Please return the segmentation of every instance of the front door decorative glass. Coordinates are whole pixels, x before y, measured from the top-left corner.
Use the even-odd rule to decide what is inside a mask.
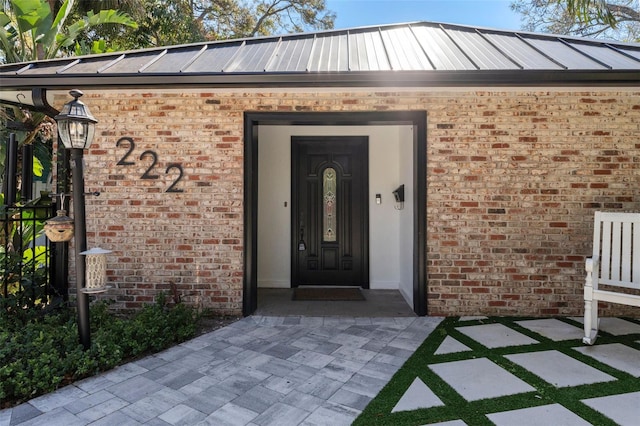
[[[336,242],[336,171],[332,168],[326,168],[323,174],[323,221],[323,238],[325,242]]]

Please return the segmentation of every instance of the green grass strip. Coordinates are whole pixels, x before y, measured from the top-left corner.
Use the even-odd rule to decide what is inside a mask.
[[[492,425],[487,414],[558,403],[591,423],[605,426],[617,424],[610,419],[579,401],[585,399],[640,391],[640,380],[627,373],[619,371],[573,349],[583,346],[581,339],[554,341],[523,327],[515,322],[534,318],[493,317],[471,321],[461,321],[456,317],[445,318],[427,338],[353,423],[354,426],[391,425],[395,426],[410,425],[421,425],[460,419],[470,426]],[[434,364],[479,358],[486,358],[532,386],[536,391],[476,401],[467,401],[428,367]],[[508,355],[552,350],[560,352],[616,378],[616,381],[558,388],[504,357]],[[490,349],[460,332],[458,327],[494,323],[500,323],[539,342],[535,344]],[[417,376],[441,399],[445,406],[393,413],[393,409]],[[620,343],[640,351],[640,334],[616,336],[600,331],[597,344]],[[434,354],[448,335],[472,349],[469,351],[439,355]],[[580,329],[582,325],[570,319],[556,318]],[[637,324],[640,322],[632,319],[626,319]]]

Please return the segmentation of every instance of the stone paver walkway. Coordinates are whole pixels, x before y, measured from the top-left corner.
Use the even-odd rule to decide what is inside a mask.
[[[414,317],[392,318],[298,317],[270,317],[252,316],[152,356],[127,364],[98,376],[81,381],[13,408],[0,411],[0,426],[27,425],[65,426],[84,425],[235,425],[326,425],[337,426],[350,424],[439,323],[441,318]]]
[[[81,381],[13,408],[0,411],[0,426],[27,425],[65,426],[82,425],[247,425],[251,426],[324,425],[338,426],[352,423],[443,319],[410,317],[396,318],[291,317],[253,316],[159,353],[122,366],[98,376]],[[593,347],[582,345],[580,319],[493,320],[473,317],[460,319],[421,365],[449,387],[465,404],[488,404],[493,398],[507,401],[513,397],[529,395],[533,404],[517,403],[509,409],[475,414],[471,422],[454,415],[439,423],[425,421],[420,423],[447,426],[465,426],[479,421],[477,415],[496,425],[584,425],[605,423],[637,426],[640,418],[640,323],[616,318],[603,318],[600,329],[604,334]],[[439,389],[417,374],[389,410],[391,415],[417,411],[427,419],[430,411],[447,409]],[[571,400],[571,390],[588,389],[589,396]],[[562,394],[562,402],[553,402],[548,393]],[[624,382],[632,391],[619,390],[615,384]]]

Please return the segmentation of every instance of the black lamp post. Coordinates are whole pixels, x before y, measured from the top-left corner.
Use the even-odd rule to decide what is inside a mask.
[[[84,292],[86,267],[85,258],[81,253],[85,252],[87,248],[86,236],[85,195],[83,172],[83,153],[91,144],[94,137],[96,120],[91,114],[87,106],[78,100],[83,94],[80,90],[74,89],[69,92],[74,99],[64,105],[61,112],[55,117],[58,127],[59,136],[66,149],[70,150],[72,175],[74,222],[75,231],[74,232],[77,299],[78,327],[80,342],[86,351],[90,346],[89,299],[88,294]]]

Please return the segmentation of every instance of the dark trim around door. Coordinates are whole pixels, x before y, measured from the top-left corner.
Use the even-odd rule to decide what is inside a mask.
[[[243,315],[250,316],[257,308],[257,272],[258,166],[258,125],[315,125],[319,126],[330,125],[393,125],[412,124],[414,129],[413,135],[414,171],[414,235],[413,286],[414,312],[420,316],[427,315],[427,275],[426,244],[427,202],[426,192],[427,116],[426,111],[390,111],[386,112],[335,112],[323,113],[305,112],[301,113],[245,112],[244,117],[244,265],[243,288]]]

